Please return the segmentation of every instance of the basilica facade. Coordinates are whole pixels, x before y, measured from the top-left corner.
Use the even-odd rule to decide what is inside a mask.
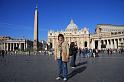
[[[107,48],[115,49],[124,48],[124,26],[122,25],[118,25],[104,24],[100,24],[96,25],[95,33],[91,34],[89,31],[89,28],[85,27],[79,30],[78,31],[78,26],[75,24],[73,20],[71,20],[69,24],[66,28],[65,31],[57,31],[49,30],[48,33],[48,44],[53,48],[54,48],[56,43],[58,40],[58,34],[60,34],[60,33],[64,35],[65,39],[65,41],[67,41],[70,46],[71,41],[72,42],[76,42],[78,47],[83,48],[97,49],[101,50],[102,49],[109,49]]]

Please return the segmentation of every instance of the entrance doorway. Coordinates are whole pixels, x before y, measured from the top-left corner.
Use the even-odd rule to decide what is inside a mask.
[[[87,47],[87,41],[84,42],[84,47]]]
[[[95,43],[95,49],[98,49],[98,40],[96,40]]]

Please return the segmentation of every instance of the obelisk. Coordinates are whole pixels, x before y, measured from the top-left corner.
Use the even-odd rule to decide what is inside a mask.
[[[36,4],[35,14],[34,19],[34,40],[33,47],[34,51],[37,51],[38,49],[38,8]]]

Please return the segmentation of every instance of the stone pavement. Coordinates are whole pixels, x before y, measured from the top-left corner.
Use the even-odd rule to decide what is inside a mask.
[[[54,79],[57,77],[57,67],[56,63],[53,58],[53,56],[43,55],[33,55],[29,56],[21,55],[17,56],[11,55],[9,55],[4,58],[6,59],[2,59],[2,57],[0,57],[0,82],[63,82],[63,80],[60,80],[58,81]],[[69,72],[69,78],[67,82],[124,82],[124,54],[118,55],[114,55],[116,54],[108,56],[105,54],[101,54],[100,57],[94,58],[81,58],[81,62],[79,65],[77,62],[77,67],[73,69],[68,64]],[[78,58],[77,59],[78,61]]]

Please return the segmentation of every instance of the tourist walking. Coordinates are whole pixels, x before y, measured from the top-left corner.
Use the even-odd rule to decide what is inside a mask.
[[[2,56],[1,61],[6,61],[4,57],[5,57],[5,51],[4,50],[0,50],[0,56]]]
[[[5,54],[4,50],[2,50],[2,51],[2,55],[1,53],[2,57],[3,59]]]
[[[95,59],[96,55],[96,51],[97,50],[93,49],[93,56]]]
[[[96,49],[95,52],[96,57],[99,57],[98,53],[99,53],[98,49]]]
[[[107,52],[109,56],[110,50],[111,49],[107,49]]]

